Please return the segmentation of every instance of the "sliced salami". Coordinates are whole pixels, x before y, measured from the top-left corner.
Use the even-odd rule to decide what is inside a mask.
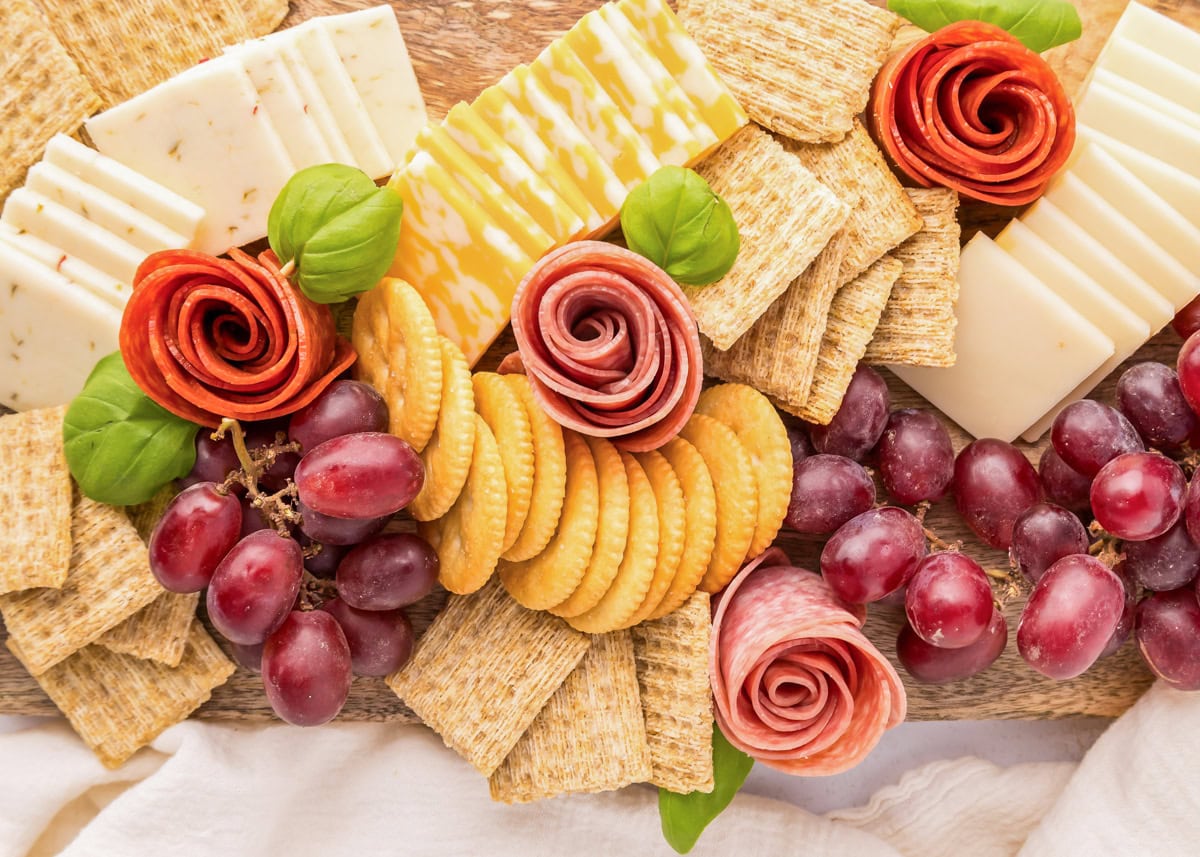
[[[853,767],[867,755],[885,731],[903,721],[906,711],[905,690],[894,668],[860,631],[866,613],[840,601],[817,574],[791,566],[783,552],[773,548],[746,565],[715,602],[710,653],[710,673],[718,725],[731,743],[765,765],[797,776],[833,775]]]
[[[331,310],[304,297],[280,272],[277,258],[269,250],[256,260],[234,248],[228,260],[186,250],[156,252],[145,259],[135,274],[133,292],[124,312],[120,334],[120,348],[133,379],[154,401],[183,418],[214,428],[225,417],[249,421],[268,420],[295,412],[311,401],[357,359],[351,344],[337,336]]]
[[[560,424],[588,435],[608,438],[625,451],[640,452],[658,448],[676,436],[697,405],[703,377],[699,333],[683,293],[668,274],[648,260],[624,248],[594,240],[570,243],[540,260],[518,286],[513,302],[512,323],[521,361],[505,359],[504,371],[525,371],[539,404]]]
[[[896,54],[885,65],[874,82],[868,118],[873,135],[897,167],[920,186],[946,186],[974,199],[1006,206],[1025,205],[1039,197],[1054,174],[1066,164],[1075,142],[1075,109],[1054,72],[1043,59],[1002,28],[978,21],[963,21],[949,25]]]

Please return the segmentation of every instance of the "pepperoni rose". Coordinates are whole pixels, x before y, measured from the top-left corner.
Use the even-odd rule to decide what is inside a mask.
[[[308,403],[357,359],[352,347],[337,335],[330,308],[307,299],[280,272],[277,259],[269,250],[256,260],[235,249],[227,260],[192,251],[165,251],[150,255],[138,268],[120,330],[120,348],[133,379],[152,399],[175,414],[203,425],[216,427],[224,417],[248,421],[267,420],[293,413]]]
[[[696,406],[702,383],[702,360],[697,328],[681,289],[661,268],[629,250],[603,242],[583,241],[567,245],[543,258],[521,282],[514,297],[512,323],[520,358],[538,402],[558,423],[588,435],[612,438],[615,445],[630,452],[653,450],[675,437]]]
[[[839,600],[818,574],[790,566],[783,552],[773,548],[747,565],[715,601],[710,653],[710,673],[717,723],[730,742],[760,762],[790,774],[811,776],[835,774],[853,767],[875,746],[884,731],[901,722],[907,713],[904,687],[894,668],[860,631],[863,615]]]
[[[983,22],[965,21],[951,24],[893,56],[876,77],[868,115],[873,135],[899,169],[922,186],[943,185],[977,200],[1008,206],[1028,204],[1040,196],[1053,175],[1067,163],[1075,141],[1075,110],[1050,65],[1003,29]]]

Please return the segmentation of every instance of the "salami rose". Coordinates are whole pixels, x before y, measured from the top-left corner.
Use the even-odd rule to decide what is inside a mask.
[[[629,250],[602,242],[584,241],[567,245],[543,258],[521,282],[514,297],[512,321],[522,367],[540,404],[557,422],[584,434],[610,438],[620,448],[633,452],[653,450],[673,438],[692,414],[700,394],[703,374],[698,329],[678,285],[658,266]],[[515,361],[506,359],[504,369],[513,369]]]
[[[255,260],[235,248],[227,260],[192,251],[164,251],[150,255],[137,269],[120,331],[120,348],[133,379],[152,399],[175,414],[203,425],[216,427],[224,417],[250,421],[268,420],[295,412],[310,402],[357,358],[351,345],[337,336],[330,308],[307,299],[281,275],[275,254],[268,251]]]
[[[818,574],[791,566],[783,552],[773,548],[746,565],[715,602],[710,654],[710,673],[718,725],[731,743],[765,765],[797,776],[833,775],[857,765],[875,745],[884,731],[903,721],[907,709],[903,684],[892,666],[860,631],[864,613],[838,600]]]
[[[963,21],[949,25],[896,54],[885,64],[874,84],[868,116],[873,135],[899,169],[922,186],[944,185],[974,199],[1006,206],[1025,205],[1039,197],[1054,174],[1065,165],[1075,142],[1075,113],[1072,105],[1055,73],[1044,60],[1003,29],[983,22]]]

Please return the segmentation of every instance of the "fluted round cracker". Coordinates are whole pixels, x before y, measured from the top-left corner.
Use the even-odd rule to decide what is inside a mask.
[[[682,438],[676,437],[658,450],[668,461],[679,480],[684,499],[686,527],[683,549],[674,578],[658,606],[650,615],[651,620],[660,618],[683,606],[696,590],[708,567],[715,545],[717,521],[715,489],[707,466],[703,458],[693,445]]]
[[[713,554],[698,588],[711,593],[720,591],[739,570],[751,545],[757,526],[757,487],[750,456],[732,429],[714,418],[695,412],[679,435],[694,446],[703,458],[710,474],[715,491],[717,525]]]
[[[476,411],[493,432],[503,461],[508,493],[507,517],[502,552],[510,549],[522,530],[529,510],[533,488],[535,459],[533,437],[528,414],[516,391],[496,373],[474,373],[472,378]]]
[[[576,616],[596,606],[608,590],[617,574],[624,555],[630,523],[630,499],[628,478],[619,450],[609,441],[603,438],[585,437],[597,467],[600,509],[597,533],[591,559],[580,583],[565,601],[549,610],[562,618]]]
[[[628,452],[622,452],[621,457],[628,477],[630,499],[628,537],[621,563],[616,576],[606,593],[592,609],[577,616],[566,618],[569,625],[585,633],[600,634],[626,627],[643,602],[652,582],[657,564],[659,545],[657,502],[650,482],[641,464]]]
[[[686,513],[684,497],[680,481],[667,459],[657,451],[648,451],[635,456],[647,475],[655,496],[658,514],[659,548],[655,572],[643,602],[628,624],[632,626],[646,620],[659,606],[670,587],[682,556],[686,533]]]
[[[599,511],[599,485],[595,461],[584,440],[576,432],[563,432],[566,460],[566,483],[561,515],[555,533],[543,551],[531,559],[519,562],[501,561],[499,568],[500,579],[513,598],[530,609],[544,610],[561,603],[576,589],[586,570],[591,558],[598,527]]]
[[[425,469],[425,480],[421,491],[409,506],[410,514],[418,521],[434,520],[445,514],[459,496],[470,470],[476,422],[473,389],[470,368],[461,350],[447,338],[440,336],[442,390],[440,410],[435,431],[421,454]]]
[[[558,524],[565,496],[566,466],[563,429],[537,404],[527,378],[519,373],[501,376],[516,393],[524,406],[529,418],[534,451],[534,472],[530,503],[523,527],[516,541],[503,554],[504,559],[516,562],[533,558],[543,551],[554,535]]]
[[[717,419],[733,430],[750,456],[757,489],[757,517],[756,528],[746,558],[753,558],[770,546],[780,530],[790,502],[793,474],[791,447],[785,426],[774,406],[763,394],[747,385],[732,383],[711,387],[702,393],[695,411]]]
[[[355,366],[355,377],[373,386],[386,400],[389,410],[389,431],[405,440],[420,453],[428,443],[437,425],[443,389],[443,360],[439,337],[432,315],[419,293],[405,281],[386,277],[377,287],[360,298],[353,320],[352,340],[359,357]]]
[[[418,530],[437,552],[440,564],[439,583],[452,593],[467,594],[477,591],[489,580],[499,561],[504,533],[508,499],[504,466],[498,441],[480,415],[474,415],[475,423],[473,453],[468,476],[458,498],[445,515],[433,521],[419,523]]]

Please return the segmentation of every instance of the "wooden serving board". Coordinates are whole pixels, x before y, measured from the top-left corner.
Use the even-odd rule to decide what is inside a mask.
[[[432,119],[440,119],[456,101],[471,99],[515,65],[533,60],[543,47],[600,2],[586,0],[393,0]],[[906,677],[910,720],[1058,718],[1083,715],[1116,716],[1128,708],[1153,681],[1132,643],[1075,680],[1060,683],[1041,677],[1026,666],[1015,650],[1015,629],[1028,590],[1007,600],[1005,610],[1010,630],[1009,645],[1000,659],[982,675],[946,686],[924,686]],[[1071,93],[1078,89],[1128,0],[1075,0],[1084,21],[1084,38],[1049,52],[1047,56]],[[197,713],[204,718],[232,720],[273,720],[258,675],[240,669]],[[6,649],[0,647],[0,713],[54,715],[57,710]],[[358,678],[341,716],[342,720],[415,721],[415,717],[380,680]],[[988,568],[1008,568],[1006,554],[982,546],[967,530],[948,501],[931,508],[925,523],[944,540],[964,542],[964,550]],[[874,607],[865,630],[880,649],[895,661],[895,638],[904,620],[901,608]],[[371,0],[301,0],[293,2],[285,27],[314,16],[344,12],[375,5]],[[971,204],[963,208],[964,240],[979,228],[994,234],[1019,211]],[[1200,30],[1200,4],[1190,0],[1150,0],[1147,4]],[[1180,341],[1168,330],[1142,349],[1129,363],[1153,358],[1173,365]],[[778,541],[797,563],[813,567],[821,544],[784,532]],[[894,406],[930,407],[926,402],[889,374]],[[508,334],[492,348],[477,369],[491,369],[516,346]],[[438,610],[443,596],[433,596],[414,610],[414,623],[420,631]],[[1110,402],[1120,368],[1092,395]],[[971,439],[951,424],[956,451]],[[1022,447],[1035,464],[1044,444]]]

